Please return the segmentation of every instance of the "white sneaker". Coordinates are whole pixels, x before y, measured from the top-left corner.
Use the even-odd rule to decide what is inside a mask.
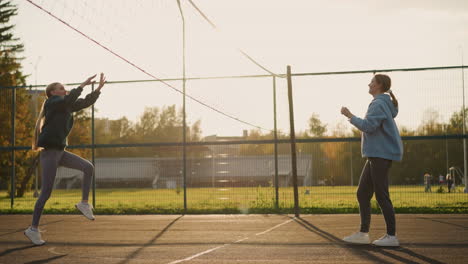
[[[79,204],[78,202],[75,206],[84,216],[90,220],[95,220],[95,218],[93,214],[93,209],[94,209],[92,205],[87,203],[82,203],[81,201]]]
[[[396,247],[400,245],[398,240],[396,236],[391,236],[387,234],[385,235],[379,239],[372,242],[373,245],[384,247]]]
[[[343,241],[350,243],[357,244],[370,244],[370,241],[368,233],[360,232],[358,232],[344,238]]]
[[[46,244],[45,243],[45,242],[41,237],[40,231],[38,230],[35,231],[30,228],[32,227],[29,227],[24,231],[24,235],[30,239],[33,244],[38,246]]]

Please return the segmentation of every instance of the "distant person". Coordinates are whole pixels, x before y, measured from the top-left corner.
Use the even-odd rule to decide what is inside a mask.
[[[425,192],[432,192],[431,187],[431,183],[432,177],[429,173],[425,173],[424,176]]]
[[[367,159],[365,166],[360,177],[357,194],[361,219],[361,224],[360,231],[343,239],[346,242],[358,244],[370,244],[369,233],[371,214],[371,200],[374,193],[385,219],[387,230],[387,234],[371,243],[378,246],[399,246],[399,242],[396,236],[396,225],[394,209],[390,198],[388,173],[393,161],[401,161],[403,154],[403,146],[397,125],[394,120],[398,113],[398,103],[396,98],[390,89],[391,85],[391,79],[386,75],[380,74],[376,74],[372,79],[369,85],[369,92],[373,97],[366,114],[364,118],[362,119],[353,115],[346,107],[342,107],[341,113],[349,118],[350,122],[362,132],[362,156]]]
[[[453,188],[453,184],[454,182],[452,178],[452,175],[451,174],[447,174],[446,179],[446,181],[449,194],[450,193],[452,188]]]
[[[88,198],[91,182],[94,172],[94,168],[91,162],[65,150],[67,143],[67,137],[71,130],[73,125],[73,113],[90,106],[95,103],[99,96],[101,88],[105,85],[105,77],[101,72],[99,85],[95,91],[89,94],[83,99],[78,99],[82,92],[84,87],[94,82],[95,75],[89,78],[76,88],[68,92],[61,83],[53,83],[47,86],[46,91],[47,98],[44,102],[38,118],[36,122],[36,126],[32,144],[32,150],[40,151],[40,162],[42,170],[42,186],[40,195],[35,204],[31,226],[26,229],[24,233],[31,241],[35,245],[42,245],[46,243],[42,238],[38,228],[40,219],[45,205],[51,194],[58,167],[61,166],[83,171],[82,196],[82,200],[74,206],[85,216],[90,220],[94,220],[93,209],[92,205],[88,204]]]
[[[443,175],[439,175],[439,185],[442,185],[444,182],[444,176]]]

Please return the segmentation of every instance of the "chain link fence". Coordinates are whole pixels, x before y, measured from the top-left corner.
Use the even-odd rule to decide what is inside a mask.
[[[302,213],[327,213],[358,212],[355,190],[365,161],[360,155],[360,135],[339,113],[340,106],[348,106],[357,116],[363,116],[371,99],[367,94],[367,85],[375,72],[390,74],[401,111],[397,118],[405,149],[403,162],[394,162],[390,172],[391,196],[397,212],[466,212],[468,201],[464,192],[466,155],[464,122],[465,118],[464,66],[450,67],[321,73],[293,73],[292,78],[297,149],[296,153],[297,175],[293,174],[286,80],[280,76],[267,75],[187,78],[187,93],[194,96],[234,117],[241,116],[256,128],[227,117],[188,99],[186,106],[186,125],[183,121],[182,95],[168,92],[160,83],[153,81],[133,81],[109,82],[95,106],[75,114],[75,125],[69,139],[68,150],[92,161],[96,168],[91,197],[96,209],[103,213],[256,213],[293,212],[296,205]],[[1,145],[0,212],[32,212],[35,200],[41,187],[41,173],[37,152],[31,151],[29,145],[37,114],[43,99],[43,85],[23,87],[0,87]],[[80,199],[81,172],[60,167],[55,180],[54,191],[45,208],[46,212],[71,212],[74,203]],[[297,177],[298,205],[294,201],[294,182]],[[448,187],[446,179],[447,173],[453,177],[455,183]],[[181,84],[181,79],[171,79],[175,86]],[[137,95],[131,93],[129,89],[138,90]],[[374,210],[378,211],[378,205],[373,203]]]

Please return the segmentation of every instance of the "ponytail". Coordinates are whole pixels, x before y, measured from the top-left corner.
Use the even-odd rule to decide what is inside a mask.
[[[389,93],[392,99],[392,103],[393,103],[395,107],[398,107],[398,101],[392,91],[393,90],[389,90]]]
[[[39,135],[41,131],[44,121],[45,117],[45,113],[44,108],[46,100],[45,99],[41,107],[41,110],[38,117],[36,121],[34,133],[32,141],[32,150],[35,151],[39,151],[43,148],[38,147],[38,141]]]

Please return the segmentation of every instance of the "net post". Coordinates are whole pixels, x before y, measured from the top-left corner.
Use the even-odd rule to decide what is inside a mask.
[[[468,162],[467,155],[466,128],[466,115],[465,94],[464,73],[463,63],[462,61],[462,69],[461,67],[462,73],[462,81],[463,101],[463,112],[462,110],[463,116],[463,147],[464,167],[464,178],[465,184],[464,193],[468,193]]]
[[[180,0],[177,0],[177,2],[181,16],[182,22],[182,72],[183,76],[182,80],[183,84],[183,111],[182,109],[183,115],[183,178],[184,200],[184,213],[188,212],[187,211],[187,192],[186,181],[187,183],[186,176],[187,172],[186,147],[187,142],[186,137],[186,132],[187,128],[186,121],[186,55],[186,44],[185,23],[185,19],[183,11],[181,5]]]
[[[91,150],[93,169],[92,194],[93,202],[92,200],[93,207],[96,207],[96,186],[95,167],[95,110],[94,103],[91,108]],[[92,83],[91,88],[92,88],[92,92],[94,92],[94,83]]]
[[[277,112],[276,91],[276,76],[272,76],[273,84],[273,96],[274,126],[274,159],[275,173],[274,177],[275,191],[275,208],[278,209],[279,207],[279,197],[278,166],[278,147],[277,126]]]
[[[290,134],[291,154],[292,176],[293,181],[294,197],[294,211],[295,217],[299,217],[299,208],[298,193],[297,170],[296,142],[295,133],[293,104],[292,87],[291,72],[291,68],[288,64],[287,69],[287,73],[288,95],[289,106],[290,126]]]
[[[465,184],[464,193],[468,193],[468,166],[467,153],[466,132],[466,115],[465,94],[465,89],[464,70],[463,49],[461,49],[461,74],[463,102],[462,116],[463,120],[463,127],[462,125],[463,133],[463,149],[464,169],[464,178]]]
[[[38,104],[37,105],[38,102],[37,87],[36,87],[32,97],[33,101],[34,99],[33,105],[34,109],[33,114],[34,112],[34,117],[37,118],[38,114],[37,112]],[[35,189],[33,195],[34,198],[36,198],[39,196],[38,187],[38,183],[39,171],[38,167],[40,166],[36,166],[35,171],[35,180],[34,178],[35,184]],[[29,90],[32,91],[32,86],[31,84]],[[35,84],[37,85],[37,80]]]
[[[13,209],[14,205],[14,200],[16,191],[15,188],[15,177],[16,179],[15,174],[16,169],[15,164],[16,163],[15,156],[15,152],[16,140],[15,136],[16,106],[16,89],[14,86],[12,89],[12,96],[11,100],[12,105],[11,120],[11,147],[12,145],[11,152],[12,155],[11,160],[12,164],[11,171],[11,184],[10,197],[11,209]]]

